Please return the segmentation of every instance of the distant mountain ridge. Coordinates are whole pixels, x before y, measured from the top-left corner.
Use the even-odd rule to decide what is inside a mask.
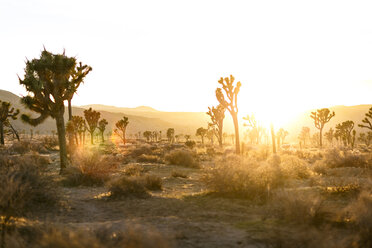
[[[116,122],[124,116],[129,117],[128,134],[142,133],[147,130],[154,131],[154,130],[161,131],[165,135],[167,129],[171,127],[175,129],[176,134],[188,134],[194,136],[197,128],[202,127],[207,127],[207,123],[211,121],[209,117],[205,112],[166,112],[157,110],[147,106],[141,106],[134,108],[119,107],[113,106],[108,106],[100,104],[91,104],[78,107],[73,106],[73,114],[83,116],[83,111],[91,107],[95,110],[101,112],[101,118],[105,118],[108,122],[108,131],[113,130]],[[368,130],[359,128],[358,125],[365,116],[372,104],[363,104],[365,105],[345,106],[339,105],[328,108],[332,111],[335,111],[336,115],[330,122],[325,125],[324,132],[328,131],[330,127],[334,128],[336,124],[348,120],[354,121],[357,132],[365,132]],[[291,122],[283,127],[290,133],[286,140],[292,142],[298,142],[297,137],[303,126],[311,127],[311,134],[319,131],[314,127],[314,123],[310,116],[311,112],[316,110],[309,110],[303,112],[292,119]],[[12,122],[18,130],[26,130],[28,133],[30,129],[42,132],[50,132],[56,129],[55,121],[49,118],[43,123],[35,128],[18,120]],[[21,113],[32,113],[24,108],[20,102],[20,97],[8,91],[0,90],[0,100],[4,101],[8,101],[12,103],[13,107],[20,109]],[[227,112],[224,124],[224,132],[233,133],[233,126],[230,115]],[[241,125],[240,134],[243,140],[245,129],[241,120],[240,123]],[[65,112],[65,121],[67,121],[67,109]],[[277,131],[281,127],[273,125]]]

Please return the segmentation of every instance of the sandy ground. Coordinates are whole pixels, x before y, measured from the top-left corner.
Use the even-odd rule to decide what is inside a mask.
[[[106,187],[62,187],[63,207],[57,214],[45,215],[38,217],[52,223],[57,223],[62,226],[95,229],[102,227],[121,228],[125,226],[138,226],[159,232],[167,239],[173,240],[175,247],[263,247],[262,243],[256,240],[260,238],[264,231],[261,227],[249,224],[263,221],[258,217],[261,210],[259,206],[248,205],[247,201],[232,199],[217,198],[206,194],[204,187],[200,180],[202,174],[201,170],[161,164],[142,164],[150,171],[146,172],[163,178],[163,191],[151,191],[151,197],[146,199],[130,198],[119,200],[108,200],[104,195],[108,193]],[[58,154],[54,152],[51,156],[53,162],[49,166],[49,170],[58,181]],[[175,178],[171,176],[172,171],[180,171],[188,175],[188,178]]]

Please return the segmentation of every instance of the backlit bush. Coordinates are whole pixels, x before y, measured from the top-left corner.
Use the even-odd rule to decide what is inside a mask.
[[[165,159],[169,164],[182,166],[192,168],[200,168],[200,166],[196,159],[196,155],[195,155],[190,151],[182,149],[178,149],[170,152],[165,156]]]

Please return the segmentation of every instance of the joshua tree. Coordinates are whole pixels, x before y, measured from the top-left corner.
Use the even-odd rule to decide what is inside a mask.
[[[352,132],[354,128],[354,122],[350,120],[349,120],[347,121],[346,121],[336,125],[336,132],[342,140],[345,146],[347,145],[351,145],[352,147],[352,138],[353,140]]]
[[[275,136],[275,132],[274,129],[273,124],[270,125],[271,133],[272,141],[273,153],[276,154],[276,145],[275,138],[276,140]]]
[[[308,127],[302,127],[302,129],[298,138],[299,138],[300,142],[303,143],[304,147],[306,146],[306,140],[309,140],[310,138],[310,128]]]
[[[72,120],[72,107],[71,102],[73,97],[81,83],[83,83],[84,79],[86,76],[92,69],[90,66],[84,65],[83,66],[81,62],[79,62],[79,65],[78,65],[73,69],[74,71],[71,77],[71,79],[68,87],[69,95],[70,95],[68,99],[67,98],[68,104],[68,108],[69,120]]]
[[[86,125],[86,123],[83,117],[79,116],[72,116],[72,120],[71,120],[73,127],[75,139],[77,145],[79,144],[79,140],[80,140],[80,144],[84,144],[83,139],[84,141],[83,133],[85,137]]]
[[[128,117],[125,117],[125,116],[115,124],[116,128],[114,131],[122,140],[125,146],[126,142],[126,130],[128,123],[129,125]]]
[[[184,135],[184,136],[186,140],[186,142],[190,140],[191,136],[192,135]]]
[[[229,111],[232,117],[234,125],[235,131],[235,136],[236,154],[240,154],[239,128],[238,119],[237,94],[238,95],[241,85],[240,80],[234,87],[234,81],[235,79],[231,74],[229,79],[227,76],[224,80],[222,76],[218,82],[222,85],[222,88],[217,88],[216,91],[216,97],[219,102],[223,107]]]
[[[101,135],[102,143],[104,143],[104,132],[108,123],[106,119],[101,119],[98,124],[98,128],[99,130]]]
[[[22,115],[22,120],[34,126],[36,126],[44,121],[49,116],[56,120],[60,152],[61,171],[67,166],[67,154],[65,133],[64,113],[65,109],[64,102],[71,98],[75,91],[71,91],[71,83],[77,70],[75,70],[77,63],[75,57],[68,57],[64,54],[52,54],[44,49],[39,59],[34,59],[31,61],[26,61],[25,75],[23,80],[19,79],[21,85],[24,85],[26,89],[30,94],[22,98],[22,103],[31,110],[40,114],[40,116],[36,118],[32,118],[27,115]]]
[[[168,141],[169,143],[173,143],[174,142],[174,138],[175,132],[174,128],[168,128],[167,132],[166,136],[167,134]]]
[[[366,143],[364,144],[368,147],[370,144],[372,140],[372,133],[370,130],[367,134],[365,133],[360,133],[358,139],[360,141],[364,143]]]
[[[145,131],[143,134],[143,135],[146,139],[148,143],[149,142],[152,136],[152,132],[150,131]]]
[[[200,136],[202,141],[202,144],[204,144],[204,138],[206,135],[208,131],[208,130],[202,127],[201,127],[197,129],[196,132],[196,136]]]
[[[92,110],[92,108],[87,109],[89,110],[84,110],[84,114],[87,124],[87,130],[90,134],[91,138],[91,142],[92,146],[94,144],[93,140],[94,134],[95,131],[98,126],[98,123],[101,113],[94,110]]]
[[[18,141],[20,141],[20,137],[17,131],[11,124],[8,118],[4,123],[4,127],[7,127],[11,130],[9,131],[13,134],[13,138],[14,136],[16,137]]]
[[[335,112],[333,110],[332,114],[328,108],[322,108],[324,109],[319,109],[315,112],[311,112],[310,118],[311,117],[314,121],[315,126],[318,130],[319,129],[319,141],[320,149],[322,146],[322,132],[325,124],[330,121],[330,119],[334,117],[335,116]]]
[[[216,107],[208,107],[209,111],[206,113],[210,116],[212,123],[212,125],[214,125],[216,131],[215,133],[220,146],[221,148],[223,144],[223,121],[225,117],[225,109],[221,104]]]
[[[279,150],[280,144],[284,144],[284,141],[286,137],[289,134],[288,131],[287,131],[282,128],[281,127],[277,133],[278,147]]]
[[[366,128],[372,130],[372,106],[366,114],[365,113],[365,118],[361,121],[366,124],[364,125],[365,124],[360,124],[357,126],[364,128]]]
[[[334,131],[331,127],[329,130],[329,131],[324,134],[326,138],[331,145],[331,146],[333,145]]]
[[[9,102],[5,102],[0,100],[0,139],[1,145],[4,145],[4,126],[9,126],[10,124],[8,117],[14,120],[17,119],[17,115],[19,114],[19,110],[18,109],[16,110],[13,108],[12,108],[10,103]]]
[[[254,139],[255,141],[255,143],[258,144],[260,143],[262,134],[264,130],[257,122],[254,115],[252,115],[250,116],[248,115],[245,117],[242,118],[247,122],[242,125],[252,128],[251,129],[248,133],[248,134],[251,140],[251,142],[252,144]]]

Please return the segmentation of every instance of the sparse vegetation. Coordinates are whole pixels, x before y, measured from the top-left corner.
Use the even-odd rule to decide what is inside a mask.
[[[193,168],[199,168],[200,166],[196,159],[195,155],[190,151],[189,150],[177,149],[170,152],[165,156],[165,160],[169,163],[175,165],[176,165]]]

